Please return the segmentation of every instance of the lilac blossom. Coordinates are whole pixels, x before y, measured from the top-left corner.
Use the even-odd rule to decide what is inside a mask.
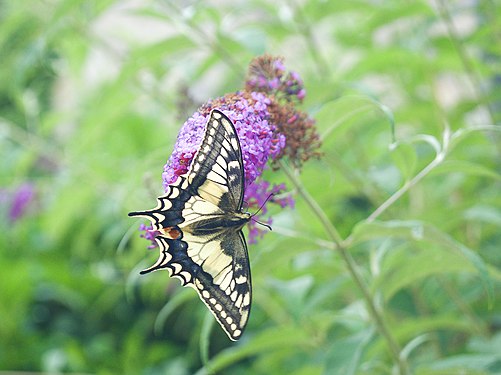
[[[153,249],[159,246],[156,244],[155,237],[160,233],[158,232],[153,230],[153,228],[151,225],[147,226],[143,224],[140,224],[139,229],[140,232],[145,232],[140,234],[140,237],[144,238],[152,243],[148,246],[148,249]]]
[[[276,127],[269,122],[270,114],[267,109],[271,101],[263,93],[252,92],[248,98],[243,95],[236,95],[230,100],[219,99],[209,103],[186,121],[180,131],[172,154],[164,167],[163,178],[164,191],[167,191],[169,185],[176,181],[179,176],[187,172],[190,164],[201,143],[207,120],[210,115],[209,108],[217,108],[223,111],[232,121],[235,126],[242,150],[245,179],[245,189],[244,200],[252,207],[257,207],[265,202],[259,200],[254,194],[258,192],[254,187],[257,178],[262,175],[268,161],[277,157],[285,147],[286,141],[284,134],[276,132]],[[257,228],[249,234],[251,243],[258,230]],[[266,196],[270,195],[271,191],[265,191],[259,190],[259,192]],[[260,185],[269,188],[269,184],[262,184],[263,180]],[[262,214],[267,212],[263,209]],[[205,114],[201,114],[202,110]]]
[[[234,124],[241,144],[245,174],[246,187],[252,184],[262,173],[269,158],[275,159],[285,146],[286,140],[284,135],[276,132],[276,127],[269,122],[270,115],[268,111],[269,100],[264,94],[253,92],[249,101],[244,97],[212,107],[220,109],[231,119]],[[206,115],[197,112],[185,122],[180,131],[173,152],[165,166],[162,174],[164,189],[167,192],[168,185],[172,184],[179,176],[187,172],[190,164],[201,143],[206,123],[210,112],[206,110]]]
[[[293,71],[287,72],[282,60],[274,57],[266,55],[255,60],[250,67],[246,87],[247,91],[259,91],[264,93],[271,94],[289,101],[296,99],[301,102],[304,98],[306,94],[304,87],[303,82],[298,73]]]
[[[301,79],[296,72],[287,72],[282,59],[265,55],[254,60],[250,66],[245,90],[208,101],[184,123],[178,135],[173,151],[164,167],[162,177],[164,190],[168,192],[168,186],[188,171],[193,158],[201,144],[206,124],[212,109],[218,109],[224,112],[234,124],[241,145],[245,178],[244,199],[250,212],[261,210],[248,225],[250,243],[255,243],[266,231],[256,221],[271,224],[271,218],[263,218],[268,212],[268,204],[278,204],[282,208],[295,206],[291,196],[283,193],[286,185],[272,185],[263,178],[263,171],[271,166],[275,169],[277,160],[285,156],[297,166],[312,156],[316,156],[316,150],[319,146],[318,137],[313,126],[315,122],[305,114],[296,110],[293,103],[302,101],[306,93]],[[156,246],[154,239],[157,233],[153,231],[151,226],[147,227],[143,225],[139,229],[145,233],[140,236],[152,241],[151,249]]]

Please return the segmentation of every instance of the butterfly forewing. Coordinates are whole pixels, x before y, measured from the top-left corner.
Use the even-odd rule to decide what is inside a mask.
[[[241,210],[244,188],[244,179],[242,155],[239,141],[233,125],[229,119],[221,112],[214,110],[211,115],[207,124],[206,133],[198,152],[195,156],[189,172],[187,174],[192,188],[197,188],[200,195],[207,200],[215,203],[223,210],[237,212]]]
[[[230,338],[235,341],[241,336],[248,319],[251,303],[251,283],[249,263],[246,243],[241,228],[249,219],[251,215],[241,213],[244,189],[244,172],[240,144],[233,124],[221,111],[213,110],[209,118],[202,143],[192,162],[189,171],[168,188],[167,193],[159,198],[157,207],[152,210],[131,213],[128,215],[147,217],[152,223],[153,229],[161,234],[155,238],[161,251],[157,263],[141,273],[167,268],[171,276],[179,278],[183,284],[194,288]]]

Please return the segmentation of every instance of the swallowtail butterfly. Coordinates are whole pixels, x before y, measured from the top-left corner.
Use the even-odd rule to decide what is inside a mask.
[[[149,219],[154,230],[160,233],[155,239],[160,249],[160,256],[155,264],[140,274],[167,268],[171,277],[178,277],[183,285],[193,287],[232,341],[239,340],[249,318],[251,303],[251,279],[246,242],[241,228],[251,219],[251,214],[242,212],[244,189],[244,174],[241,148],[233,122],[219,110],[213,110],[207,123],[202,143],[194,157],[188,171],[169,186],[166,194],[159,197],[157,208],[145,211],[131,212],[128,216],[141,216]]]

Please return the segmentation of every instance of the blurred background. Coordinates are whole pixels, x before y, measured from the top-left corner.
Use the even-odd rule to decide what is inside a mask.
[[[169,374],[457,374],[501,374],[501,193],[501,88],[501,5],[497,0],[423,1],[312,0],[244,1],[161,1],[0,0],[0,373]],[[141,278],[137,273],[157,259],[157,250],[147,251],[148,242],[138,236],[139,221],[128,218],[126,212],[154,207],[154,198],[162,192],[161,173],[182,124],[203,101],[242,89],[249,61],[265,52],[284,57],[286,67],[300,73],[308,93],[301,108],[315,118],[323,143],[321,159],[307,161],[294,184],[283,172],[267,170],[268,178],[278,183],[285,182],[296,201],[296,208],[272,209],[273,231],[249,248],[254,289],[254,303],[247,331],[239,342],[231,344],[195,293],[161,271]],[[329,238],[318,216],[296,191],[299,185],[308,191],[343,238],[342,251]]]

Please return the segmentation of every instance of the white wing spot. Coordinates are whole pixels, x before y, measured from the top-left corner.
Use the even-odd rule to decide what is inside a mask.
[[[176,188],[172,188],[171,186],[171,189],[168,195],[169,198],[175,198],[179,196],[179,194],[180,190]],[[166,202],[164,202],[164,204],[169,203],[169,207],[164,207],[167,209],[171,207],[173,205],[168,201]]]
[[[179,273],[181,274],[180,275],[187,281],[185,282],[190,282],[192,278],[191,274],[189,272],[183,271]]]
[[[232,323],[230,327],[232,331],[235,331],[237,327],[236,324]]]
[[[239,308],[241,308],[243,298],[242,294],[241,296],[240,294],[235,302],[235,305]]]
[[[246,282],[247,281],[247,277],[246,277],[242,275],[239,276],[239,277],[235,279],[235,282],[238,284],[242,284]]]
[[[164,220],[165,218],[165,216],[159,213],[156,213],[156,212],[152,214],[153,218],[154,216],[156,220],[159,221],[159,222]]]
[[[231,145],[230,144],[228,141],[228,140],[225,139],[222,143],[222,145],[223,149],[227,149],[225,150],[231,149]]]
[[[179,274],[182,269],[182,266],[180,264],[176,263],[171,263],[171,265],[174,271],[174,274]]]
[[[223,147],[220,151],[220,155],[224,158],[226,159],[228,157],[228,153],[227,150]]]
[[[250,297],[249,293],[246,293],[243,299],[243,304],[244,306],[248,306],[250,303]]]
[[[231,270],[223,275],[223,279],[221,280],[217,280],[219,284],[221,289],[225,290],[228,289],[229,286],[233,276],[233,272]]]
[[[202,296],[207,299],[210,297],[210,293],[206,290],[203,290],[202,292]]]
[[[222,306],[220,304],[216,304],[215,307],[216,310],[221,311],[222,310]]]
[[[240,169],[240,165],[238,161],[230,161],[232,162],[228,163],[228,169]]]
[[[231,295],[230,297],[233,302],[235,302],[238,294],[237,291],[234,291]]]
[[[239,147],[238,142],[236,138],[231,138],[231,140],[230,140],[232,145],[234,149],[238,149]]]
[[[233,336],[237,337],[241,335],[241,330],[234,330],[233,335]]]
[[[225,159],[222,155],[221,155],[217,157],[216,162],[218,164],[223,168],[227,168],[227,163]]]
[[[210,171],[207,176],[207,178],[213,181],[222,185],[226,185],[226,180],[218,174],[213,171]]]
[[[240,326],[244,325],[248,318],[249,313],[249,309],[245,309],[241,311],[241,313]]]
[[[232,324],[233,323],[233,319],[232,318],[228,316],[226,319],[226,321],[228,324]]]
[[[223,160],[220,161],[219,159],[223,159],[222,158],[218,158],[218,163],[213,166],[212,171],[213,171],[219,175],[224,176],[228,175],[227,174],[225,170],[223,169],[226,165],[226,162]],[[224,166],[223,164],[224,162]]]
[[[226,318],[227,317],[227,313],[225,311],[221,311],[221,314],[220,314],[222,318]]]

